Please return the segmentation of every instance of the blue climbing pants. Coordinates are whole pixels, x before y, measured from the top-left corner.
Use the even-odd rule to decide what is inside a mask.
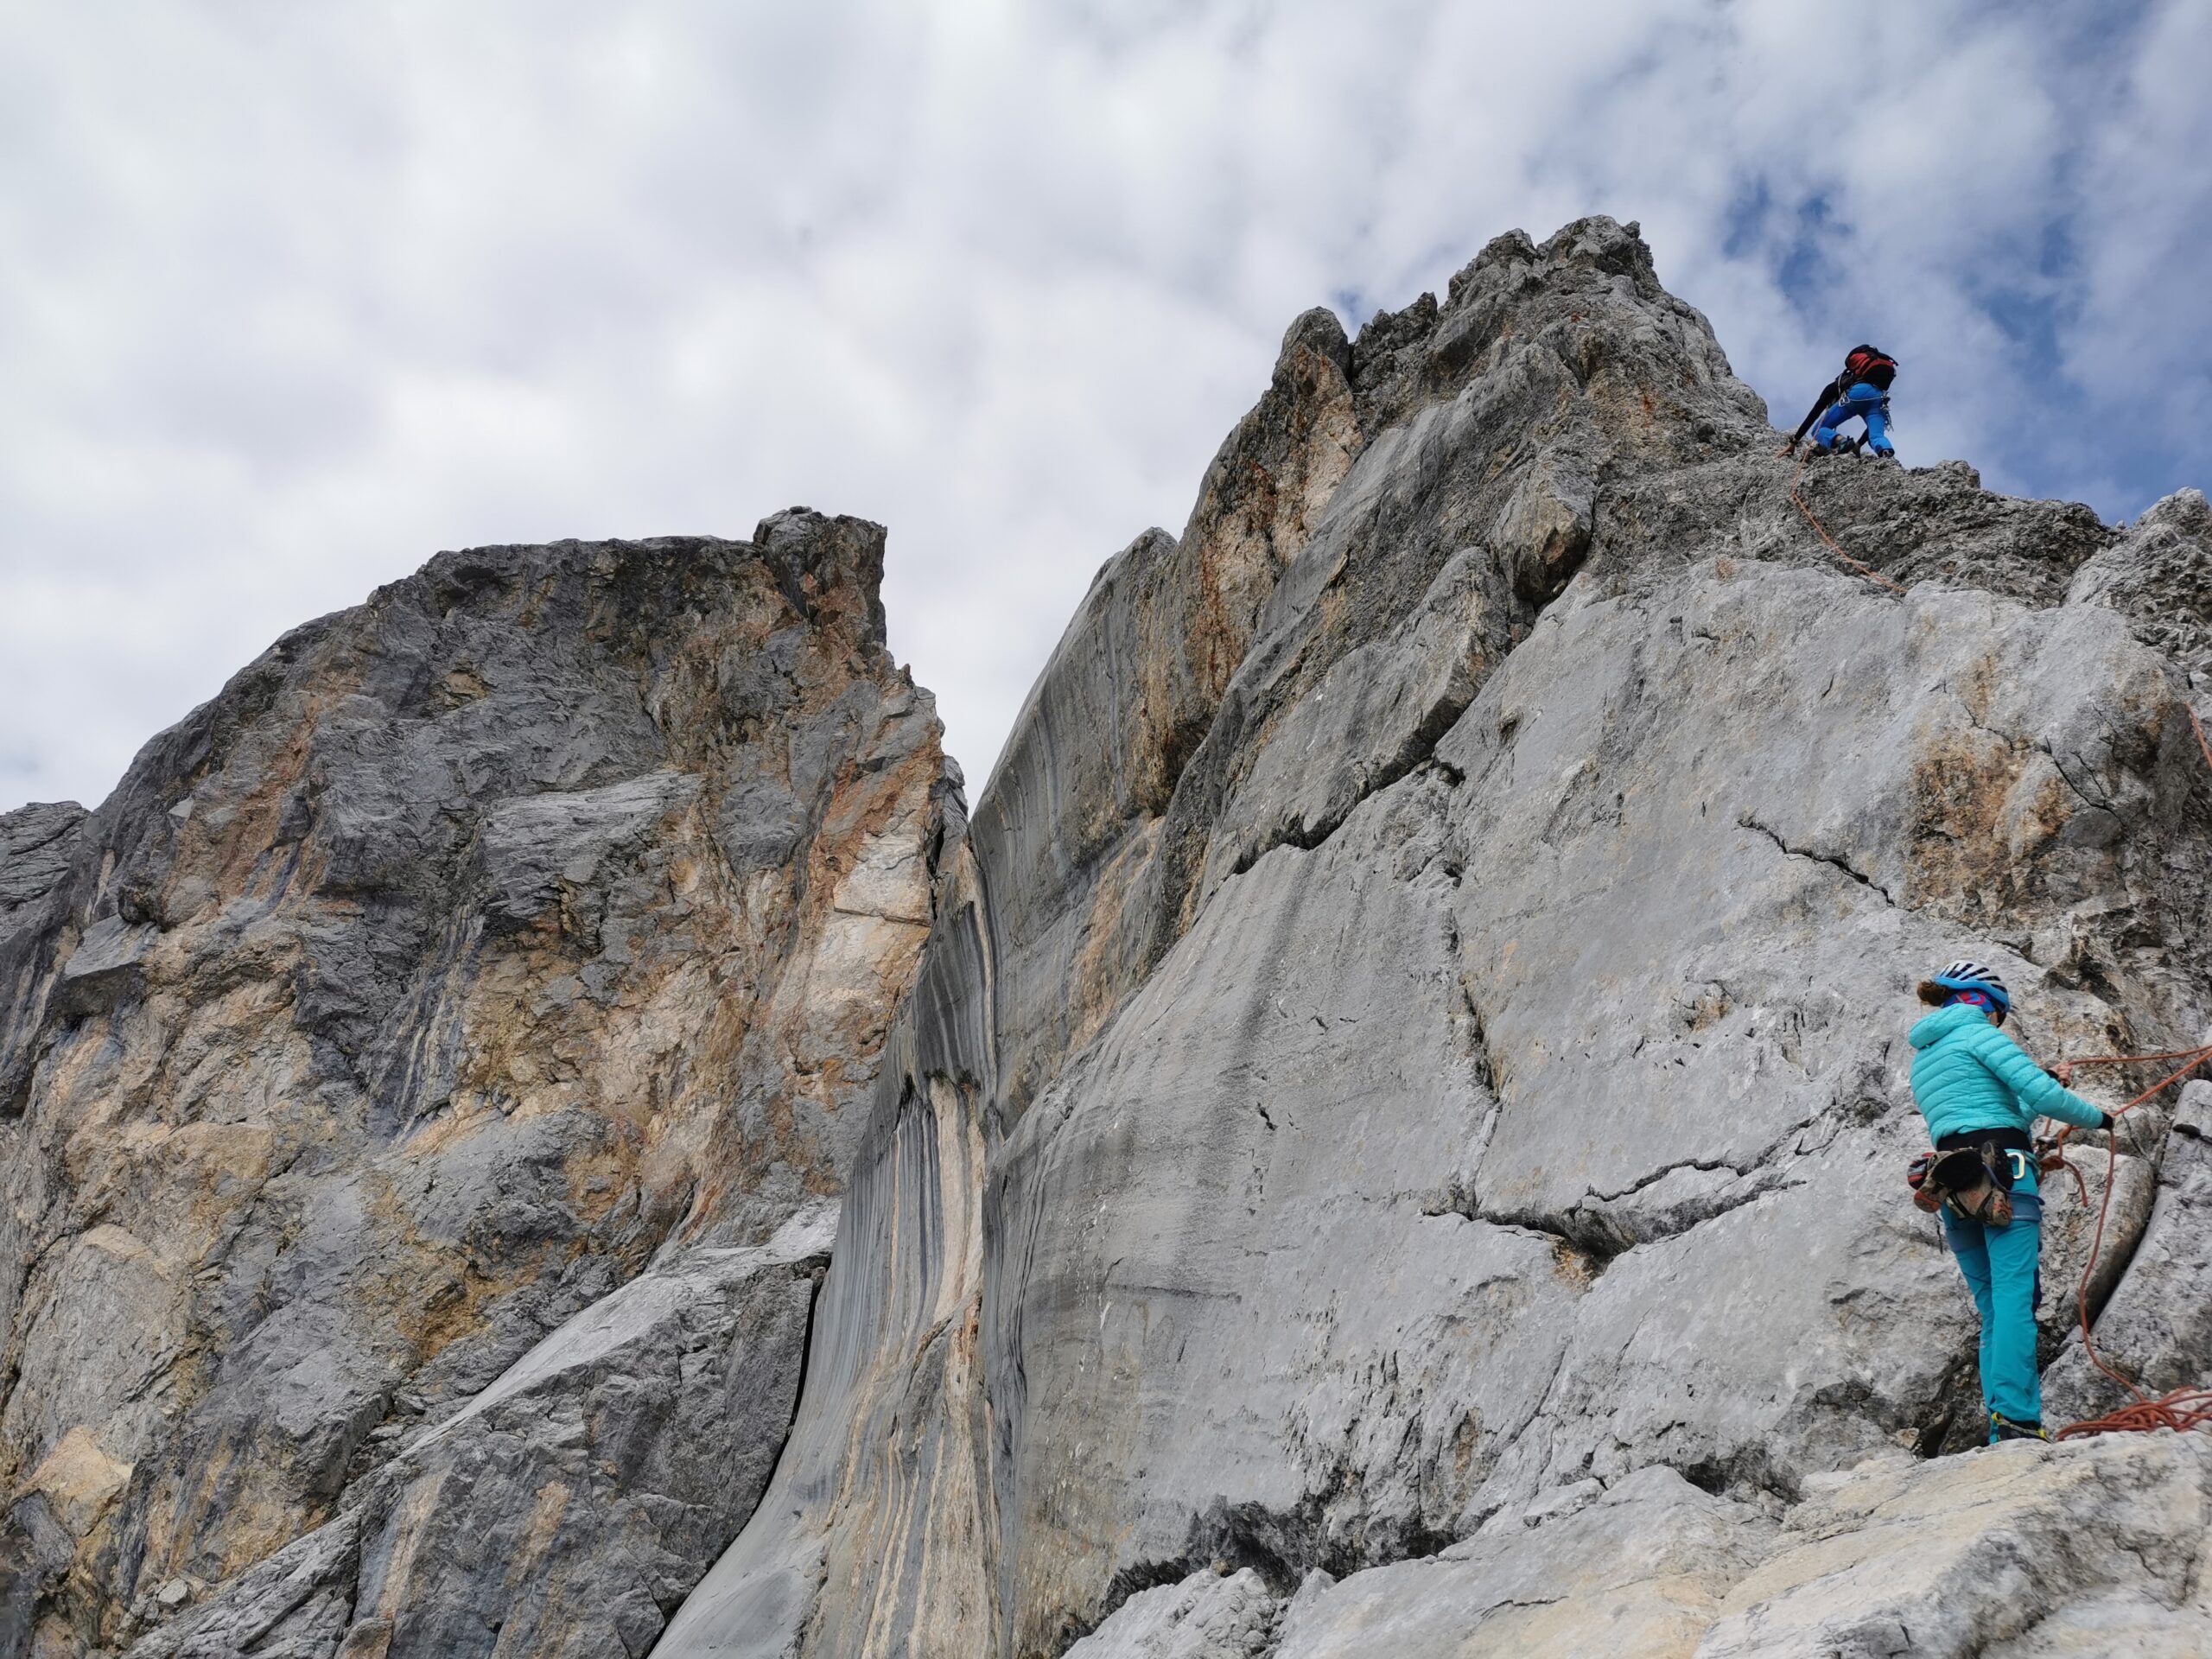
[[[1893,454],[1888,435],[1886,394],[1872,385],[1861,384],[1852,386],[1845,397],[1825,411],[1814,434],[1815,446],[1824,452],[1833,449],[1840,424],[1855,416],[1864,419],[1870,448],[1878,454]]]
[[[1973,1294],[1980,1319],[1980,1373],[1985,1408],[2015,1421],[2040,1422],[2042,1414],[2035,1317],[2042,1201],[2024,1183],[2013,1190],[2014,1218],[2006,1227],[1988,1226],[1945,1208],[1942,1217],[1947,1237]]]

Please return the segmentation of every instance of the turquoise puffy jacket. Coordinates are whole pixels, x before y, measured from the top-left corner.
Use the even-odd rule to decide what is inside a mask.
[[[1908,1038],[1915,1052],[1910,1080],[1916,1102],[1928,1123],[1931,1141],[1956,1132],[2005,1128],[2031,1132],[2037,1116],[2048,1116],[2088,1128],[2102,1122],[2103,1110],[2064,1087],[2035,1064],[2010,1038],[1991,1023],[1982,1010],[1967,1003],[1954,1003],[1926,1016],[1914,1026]]]

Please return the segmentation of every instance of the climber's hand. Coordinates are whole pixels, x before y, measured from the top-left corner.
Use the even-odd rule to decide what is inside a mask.
[[[2072,1061],[2062,1061],[2051,1067],[2051,1074],[2062,1087],[2072,1087],[2075,1067]]]
[[[1777,452],[1777,458],[1787,459],[1794,455],[1796,447],[1796,441],[1793,439],[1786,442]]]

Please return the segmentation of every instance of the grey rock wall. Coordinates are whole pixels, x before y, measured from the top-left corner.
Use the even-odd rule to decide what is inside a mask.
[[[2127,615],[2145,643],[2169,654],[2177,665],[2196,675],[2212,671],[2212,633],[2205,620],[2212,615],[2212,509],[2201,489],[2183,489],[2155,505],[2112,546],[2082,566],[2068,595],[2077,601],[2108,606]]]
[[[70,874],[89,815],[74,803],[35,804],[0,816],[0,1120],[19,1115],[36,1029],[36,1013],[52,969],[58,924],[67,901]]]
[[[1337,1659],[1356,1654],[2033,1655],[2206,1649],[2212,1451],[2174,1435],[1980,1450],[1970,1304],[1932,1225],[1899,1197],[1922,1129],[1904,1082],[1914,981],[1957,954],[2000,963],[2039,1057],[2194,1045],[2212,1024],[2212,783],[2189,713],[2212,712],[2204,501],[2185,490],[2122,530],[2079,507],[1993,496],[1966,465],[1793,464],[1698,313],[1665,292],[1636,228],[1601,219],[1493,241],[1447,289],[1347,335],[1326,311],[1294,322],[1270,384],[1210,465],[1181,535],[1147,531],[1100,569],[969,817],[928,702],[885,654],[875,527],[791,512],[738,543],[695,538],[471,550],[291,634],[143,754],[110,802],[0,814],[0,1659],[747,1655],[753,1659]],[[2206,1084],[2130,1120],[2094,1274],[2090,1212],[2053,1183],[2042,1324],[2054,1418],[2118,1402],[2072,1333],[2084,1302],[2106,1357],[2151,1388],[2212,1377]],[[1902,595],[1839,563],[1790,495],[1832,531]],[[2101,1204],[2107,1148],[2091,1135],[2069,1154]]]
[[[792,511],[739,543],[689,537],[449,552],[355,609],[298,628],[147,750],[96,812],[40,805],[0,817],[0,1655],[259,1651],[316,1655],[598,1652],[643,1646],[750,1511],[788,1430],[825,1236],[764,1265],[747,1256],[842,1189],[893,1008],[915,969],[956,779],[931,705],[884,649],[878,527]],[[546,1357],[595,1340],[620,1363]]]
[[[662,1656],[1452,1652],[2063,1652],[2108,1628],[2171,1645],[2201,1626],[2202,1448],[2151,1440],[1928,1459],[1978,1438],[1970,1304],[1931,1224],[1900,1198],[1902,1163],[1925,1140],[1905,1085],[1913,982],[1955,955],[1992,958],[2022,992],[2021,1038],[2044,1057],[2193,1044],[2212,1009],[2212,785],[2188,721],[2201,603],[2157,576],[2195,546],[2185,496],[2123,535],[2082,508],[1990,495],[1967,466],[1794,465],[1696,312],[1664,293],[1634,228],[1600,219],[1492,243],[1449,289],[1344,339],[1321,314],[1294,325],[1272,385],[1217,459],[1181,537],[1151,531],[1106,565],[1039,680],[957,847],[855,1162],[794,1436],[758,1514],[660,1638]],[[2134,1273],[2194,1273],[2183,1174],[2163,1109],[2123,1160],[2091,1316],[2177,1294]],[[2046,1351],[2060,1357],[2087,1243],[2082,1218],[2054,1198]],[[1902,598],[1837,563],[1789,498],[1793,483],[1834,536],[1908,591]],[[2108,1542],[2069,1546],[2062,1517],[2106,1503],[2127,1514]],[[2052,1559],[2031,1596],[1984,1581],[2018,1551]],[[2102,1143],[2084,1136],[2075,1155],[2101,1181]]]
[[[794,1408],[812,1298],[834,1235],[834,1210],[824,1203],[800,1214],[763,1248],[695,1248],[652,1268],[564,1324],[449,1419],[400,1431],[396,1454],[349,1491],[340,1515],[258,1564],[213,1600],[171,1622],[130,1649],[135,1659],[213,1659],[247,1652],[483,1659],[493,1655],[590,1656],[642,1649],[755,1506],[780,1452]]]
[[[1182,1582],[1141,1592],[1124,1603],[1101,1628],[1068,1649],[1070,1659],[1262,1659],[1274,1651],[1282,1607],[1258,1572],[1248,1567],[1231,1574],[1198,1573]]]

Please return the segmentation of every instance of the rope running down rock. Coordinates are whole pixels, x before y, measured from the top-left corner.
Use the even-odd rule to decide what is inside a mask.
[[[1837,556],[1863,575],[1899,594],[1907,593],[1905,587],[1880,574],[1849,554],[1834,539],[1803,500],[1798,492],[1798,481],[1809,458],[1809,451],[1798,458],[1796,469],[1790,480],[1790,499],[1822,540]]]
[[[2100,1257],[2117,1177],[2117,1132],[2107,1131],[2107,1172],[2091,1245],[2076,1293],[2080,1327],[2085,1353],[2099,1370],[2133,1395],[2131,1403],[2103,1415],[2072,1424],[2055,1434],[2059,1440],[2120,1431],[2183,1430],[2212,1423],[2212,1387],[2182,1387],[2152,1399],[2134,1382],[2113,1369],[2097,1351],[2091,1331],[2088,1287]],[[2142,1055],[2089,1057],[2068,1063],[2069,1066],[2126,1065],[2180,1060],[2183,1064],[2112,1114],[2115,1122],[2212,1060],[2212,1045],[2201,1048]],[[2087,1193],[2079,1169],[2063,1160],[2063,1147],[2075,1131],[2071,1125],[2058,1135],[2044,1166],[2047,1169],[2063,1168],[2072,1175],[2085,1203]],[[2212,766],[2212,746],[2193,707],[2186,709],[2208,766]]]

